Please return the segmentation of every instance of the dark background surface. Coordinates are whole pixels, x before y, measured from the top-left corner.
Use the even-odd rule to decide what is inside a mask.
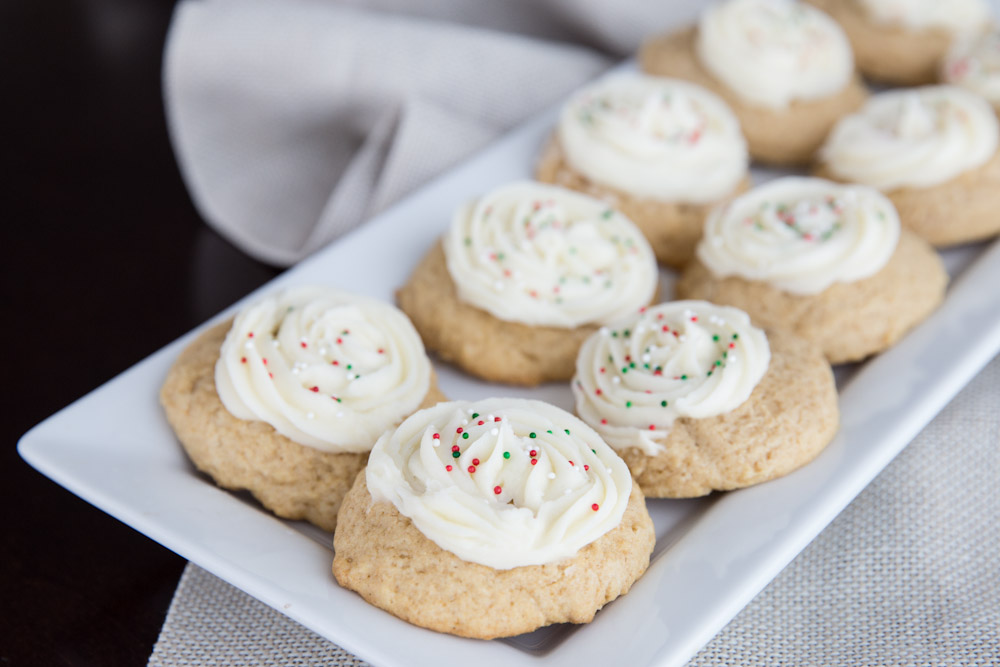
[[[3,0],[0,4],[0,81],[3,85],[2,118],[3,259],[0,263],[3,312],[3,459],[0,463],[0,507],[3,513],[0,555],[0,665],[145,665],[185,562],[178,556],[94,508],[33,470],[16,454],[16,441],[32,426],[124,370],[279,273],[246,257],[204,225],[180,178],[167,135],[161,93],[162,50],[174,3],[164,0]]]

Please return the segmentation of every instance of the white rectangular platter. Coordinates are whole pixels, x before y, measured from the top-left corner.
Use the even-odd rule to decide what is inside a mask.
[[[340,588],[331,575],[332,537],[311,527],[276,519],[240,495],[221,491],[193,470],[170,431],[158,403],[158,389],[172,361],[197,332],[190,333],[29,431],[19,443],[20,453],[30,464],[90,503],[377,666],[462,665],[492,666],[613,664],[670,666],[683,664],[815,537],[1000,349],[1000,299],[992,298],[1000,281],[1000,245],[977,245],[946,252],[946,262],[956,278],[941,309],[891,350],[861,366],[840,370],[842,426],[839,436],[814,462],[785,478],[748,489],[694,500],[650,500],[658,538],[651,568],[626,597],[610,604],[587,627],[558,626],[507,641],[483,641],[455,638],[414,627],[366,604],[358,595]],[[393,293],[448,224],[456,204],[507,181],[530,177],[535,156],[557,115],[553,110],[531,121],[486,150],[261,289],[269,291],[290,284],[325,283],[391,301]],[[437,362],[441,389],[451,398],[473,399],[493,395],[533,396],[572,410],[568,384],[526,390],[479,383]],[[672,276],[663,272],[664,294],[669,295]],[[238,303],[214,321],[232,314]]]

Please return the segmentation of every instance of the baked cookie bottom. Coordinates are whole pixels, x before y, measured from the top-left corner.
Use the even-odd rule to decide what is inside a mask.
[[[442,244],[438,241],[431,249],[417,267],[407,283],[396,292],[397,304],[413,323],[427,348],[471,374],[491,382],[529,386],[551,381],[568,381],[574,373],[576,355],[583,342],[597,327],[591,324],[571,329],[528,325],[499,319],[487,312],[461,301],[447,266]]]
[[[794,101],[785,109],[773,109],[748,104],[733,91],[708,72],[698,59],[695,48],[696,28],[692,27],[682,31],[658,36],[644,42],[640,49],[638,57],[641,68],[650,74],[687,80],[702,86],[722,97],[738,118],[751,156],[761,162],[778,165],[802,165],[810,163],[830,130],[839,118],[859,108],[867,98],[869,93],[857,75],[838,93],[818,100]]]
[[[704,220],[708,213],[718,202],[701,204],[680,202],[667,202],[634,197],[610,187],[595,183],[574,169],[568,164],[558,139],[551,137],[541,152],[536,167],[536,179],[543,182],[559,185],[591,196],[604,201],[624,214],[638,226],[650,244],[658,261],[663,264],[676,269],[682,268],[694,255],[694,250],[701,237]],[[729,196],[734,196],[750,189],[750,180],[748,174],[737,185]]]
[[[912,86],[935,83],[938,79],[938,69],[950,46],[952,37],[944,30],[908,30],[902,27],[880,25],[871,21],[862,7],[852,0],[804,0],[828,14],[839,23],[847,35],[854,53],[856,67],[867,78],[887,84],[906,86]]]
[[[684,417],[677,420],[661,450],[650,456],[637,447],[618,450],[644,494],[651,498],[682,498],[703,496],[715,490],[730,490],[753,485],[783,476],[813,460],[833,438],[839,427],[838,397],[831,368],[817,346],[793,334],[777,330],[767,330],[771,359],[768,370],[749,398],[735,410],[715,417],[696,419]]]
[[[888,348],[931,313],[943,300],[948,277],[940,258],[930,245],[913,233],[903,229],[896,249],[886,266],[870,277],[851,283],[836,283],[816,295],[799,295],[786,292],[765,282],[735,277],[718,278],[699,260],[692,262],[678,280],[675,289],[679,298],[700,299],[739,308],[747,312],[758,326],[790,331],[817,344],[832,364],[859,360]]]
[[[935,246],[944,247],[990,238],[1000,233],[1000,174],[1000,150],[989,161],[978,167],[964,172],[944,183],[923,188],[905,187],[883,192],[897,209],[901,223]],[[846,182],[831,171],[827,165],[821,164],[815,170],[815,175],[835,181]]]
[[[342,505],[334,543],[333,573],[341,585],[359,593],[365,600],[415,625],[464,637],[487,639],[522,634],[553,623],[588,623],[604,604],[626,593],[647,568],[655,540],[654,529],[641,492],[635,484],[620,524],[570,558],[556,563],[499,570],[463,560],[429,540],[389,502],[373,502],[362,472]]]
[[[328,531],[334,531],[338,510],[357,473],[367,463],[368,453],[334,453],[321,451],[292,441],[264,422],[242,420],[228,412],[219,398],[215,387],[214,370],[221,346],[233,322],[227,321],[206,331],[184,350],[170,369],[160,393],[160,400],[169,423],[196,468],[207,474],[221,487],[233,490],[248,490],[264,506],[280,517],[297,520],[304,519]],[[420,408],[428,407],[446,399],[438,389],[433,375],[430,388]]]

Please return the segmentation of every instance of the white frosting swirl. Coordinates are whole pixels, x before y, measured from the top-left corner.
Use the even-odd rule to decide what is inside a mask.
[[[626,465],[591,428],[569,413],[540,401],[517,399],[490,399],[481,401],[443,403],[410,416],[397,429],[382,436],[372,450],[365,475],[373,499],[389,501],[426,536],[442,548],[465,560],[500,569],[549,563],[570,557],[621,523],[633,483]]]
[[[942,183],[985,163],[995,154],[998,144],[998,123],[992,108],[983,98],[955,86],[942,85],[888,91],[872,96],[858,112],[841,118],[832,130],[820,152],[821,159],[836,177],[885,190],[903,187],[926,187]]]
[[[784,177],[767,183],[714,210],[707,218],[704,235],[697,249],[697,256],[717,277],[738,276],[751,280],[767,282],[785,291],[797,294],[817,294],[836,282],[852,282],[875,274],[890,260],[899,239],[900,222],[894,206],[883,194],[867,186],[838,184],[818,178]]]
[[[746,144],[737,119],[721,99],[701,87],[682,81],[627,72],[607,76],[577,92],[562,109],[557,135],[569,165],[591,180],[631,195],[662,201],[713,202],[731,193],[746,173],[749,161]]]
[[[418,408],[430,387],[431,367],[418,334],[406,316],[390,305],[330,287],[296,287],[267,297],[239,312],[224,342],[215,369],[216,390],[226,409],[239,419],[264,421],[293,441],[327,452],[365,452],[384,431]]]
[[[946,82],[960,86],[986,98],[995,107],[1000,107],[1000,30],[995,29],[975,37],[956,39],[942,66],[942,77]]]
[[[770,361],[770,349],[764,332],[752,326],[747,314],[737,308],[718,306],[702,301],[674,301],[648,308],[610,327],[603,328],[586,340],[579,353],[572,386],[578,414],[614,448],[637,447],[649,455],[656,455],[669,435],[673,424],[678,417],[704,418],[726,413],[740,406],[750,395],[765,373]]]
[[[696,49],[699,59],[711,73],[748,103],[774,109],[785,109],[795,100],[811,100],[831,96],[847,86],[854,72],[852,49],[844,32],[832,18],[814,7],[790,0],[726,0],[710,7],[702,13],[698,27]]]
[[[529,324],[570,328],[589,323],[603,323],[651,302],[659,279],[655,256],[640,230],[631,221],[598,200],[564,188],[532,182],[518,182],[500,188],[458,209],[444,241],[447,266],[461,299],[501,319]]]
[[[979,31],[990,21],[991,15],[989,4],[984,0],[856,0],[872,21],[886,25],[903,27],[911,30],[940,29],[956,33]]]

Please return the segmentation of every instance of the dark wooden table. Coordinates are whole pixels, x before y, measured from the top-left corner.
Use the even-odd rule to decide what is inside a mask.
[[[161,53],[174,4],[165,0],[6,0],[0,4],[0,72],[2,119],[3,258],[0,262],[3,311],[3,453],[0,492],[3,521],[0,530],[0,665],[145,665],[185,562],[173,553],[99,511],[34,471],[15,453],[16,440],[33,425],[140,360],[279,272],[248,258],[206,227],[184,189],[167,136],[161,96]]]

